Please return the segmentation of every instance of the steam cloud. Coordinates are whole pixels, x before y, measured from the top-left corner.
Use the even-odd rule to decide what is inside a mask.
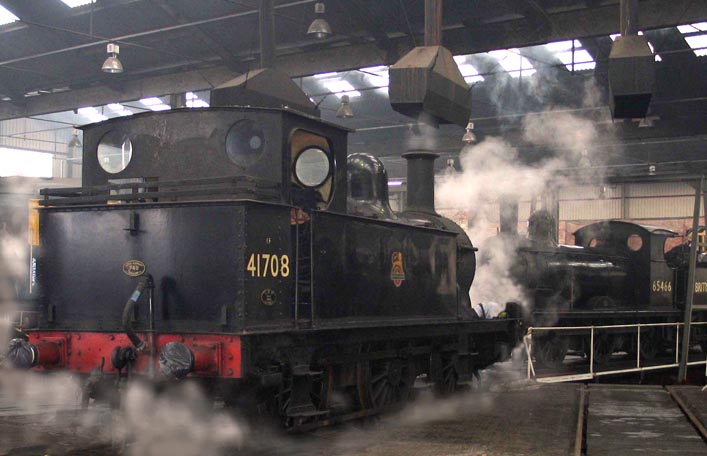
[[[47,374],[3,368],[0,372],[0,397],[4,411],[11,414],[14,420],[31,423],[24,433],[0,440],[0,454],[12,453],[16,448],[31,447],[43,448],[51,454],[98,448],[103,452],[110,448],[112,453],[146,456],[168,455],[181,456],[214,456],[224,454],[225,450],[237,449],[243,442],[245,431],[243,425],[224,410],[215,410],[212,401],[193,383],[180,384],[166,392],[158,393],[151,387],[135,381],[124,391],[120,410],[110,410],[106,402],[94,403],[87,409],[81,409],[82,386],[78,377],[70,374]],[[0,432],[8,430],[6,422]]]
[[[221,454],[224,449],[240,445],[243,441],[244,431],[234,418],[224,412],[214,411],[212,403],[205,396],[196,384],[186,383],[166,394],[156,395],[149,387],[135,383],[130,386],[124,398],[121,428],[129,444],[128,449],[130,455],[155,456],[167,454],[179,456],[209,456]]]
[[[594,173],[603,158],[595,155],[591,157],[591,168],[588,155],[600,138],[603,142],[612,136],[610,129],[601,132],[597,127],[596,119],[568,109],[553,108],[544,112],[525,115],[520,125],[522,141],[530,148],[539,148],[546,153],[541,161],[529,163],[524,162],[519,150],[502,138],[488,137],[479,143],[464,147],[459,158],[463,172],[449,175],[437,183],[436,194],[438,207],[467,209],[468,215],[467,233],[479,248],[480,261],[471,291],[472,304],[484,303],[487,311],[492,306],[491,316],[501,311],[506,302],[528,303],[522,288],[517,286],[511,278],[511,272],[519,239],[510,237],[499,238],[494,236],[498,226],[499,200],[506,198],[523,202],[552,188],[560,188],[573,182],[561,178],[560,170],[582,167],[584,176]],[[599,102],[599,93],[592,82],[585,87],[584,102],[587,107],[597,106]],[[594,174],[592,178],[601,180],[601,176]]]

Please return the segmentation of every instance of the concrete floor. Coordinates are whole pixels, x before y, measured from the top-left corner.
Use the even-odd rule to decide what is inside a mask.
[[[187,388],[179,391],[179,402],[167,397],[155,398],[147,389],[135,388],[128,393],[124,413],[119,416],[102,407],[90,408],[87,413],[77,408],[77,386],[66,379],[39,381],[33,377],[20,377],[9,382],[4,373],[0,378],[0,455],[100,455],[123,454],[144,456],[161,455],[179,456],[244,455],[359,456],[439,456],[443,455],[494,456],[573,455],[582,385],[572,384],[541,385],[524,380],[518,370],[501,365],[485,373],[480,384],[447,399],[435,399],[425,390],[401,412],[363,422],[351,423],[298,436],[290,436],[253,424],[248,425],[220,409],[209,408],[198,391]],[[588,433],[606,432],[605,417],[592,418],[591,410],[608,410],[598,401],[602,397],[614,398],[614,393],[599,395],[591,385],[588,389]],[[696,414],[707,415],[707,394],[694,387],[680,390]],[[649,395],[667,393],[659,387],[652,387]],[[695,444],[704,443],[697,437],[692,439]],[[615,437],[618,446],[622,441],[619,435]],[[626,396],[631,402],[639,399]],[[653,404],[644,404],[649,411]]]

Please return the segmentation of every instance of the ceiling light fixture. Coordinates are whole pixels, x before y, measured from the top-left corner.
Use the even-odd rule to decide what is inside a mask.
[[[314,20],[310,25],[307,31],[307,35],[314,35],[316,38],[321,39],[331,35],[332,34],[332,30],[329,24],[324,17],[325,9],[325,4],[322,2],[316,2],[315,5],[315,13],[317,16]]]
[[[336,113],[336,117],[341,118],[351,118],[355,116],[350,106],[350,97],[347,95],[343,95],[341,98],[341,104]]]
[[[465,133],[462,138],[462,141],[467,144],[471,144],[477,141],[476,135],[473,132],[474,127],[474,123],[470,121],[469,121],[465,129]]]
[[[72,138],[67,145],[68,149],[75,148],[80,148],[82,147],[82,143],[79,137],[79,135],[80,131],[78,129],[74,129]]]
[[[124,69],[122,64],[118,57],[119,53],[119,45],[112,43],[108,43],[107,48],[107,52],[109,56],[104,62],[101,69],[104,72],[113,74],[118,73],[122,73]]]

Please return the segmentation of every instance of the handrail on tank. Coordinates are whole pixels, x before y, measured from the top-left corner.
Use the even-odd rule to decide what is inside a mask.
[[[648,323],[613,325],[542,327],[529,327],[523,341],[527,357],[527,378],[542,383],[554,383],[587,380],[591,380],[601,376],[675,368],[679,367],[680,343],[680,328],[684,326],[684,322],[669,322],[667,323]],[[533,333],[554,331],[555,332],[570,331],[590,331],[590,360],[589,373],[537,377],[532,356],[533,345],[532,341]],[[636,367],[602,371],[596,371],[594,363],[595,331],[603,330],[632,329],[636,327]],[[675,327],[676,334],[675,343],[675,363],[648,366],[641,366],[641,330],[649,327]],[[687,366],[705,365],[705,372],[707,376],[707,358],[703,361],[695,361],[687,362]],[[693,326],[707,325],[707,321],[702,322],[692,322]]]

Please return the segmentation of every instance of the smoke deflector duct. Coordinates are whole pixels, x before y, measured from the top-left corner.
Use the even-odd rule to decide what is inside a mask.
[[[456,64],[450,51],[441,46],[425,46],[415,48],[390,68],[389,72],[390,76],[389,97],[393,109],[405,115],[430,123],[453,123],[462,126],[467,125],[470,113],[470,94],[469,89]]]
[[[637,0],[621,0],[621,36],[614,41],[609,58],[608,70],[611,112],[614,118],[640,118],[646,116],[654,88],[655,82],[655,58],[645,37],[638,35],[638,10]]]
[[[278,108],[287,107],[308,114],[319,117],[320,113],[318,108],[286,73],[273,68],[275,61],[275,48],[273,0],[261,0],[259,12],[260,50],[260,61],[261,69],[253,70],[235,78],[212,90],[211,95],[211,106],[249,106]]]
[[[291,79],[287,74],[272,68],[250,71],[212,90],[211,95],[211,106],[250,106],[279,108],[286,107],[318,117],[320,113],[319,109]]]
[[[441,46],[442,24],[442,0],[425,0],[425,46],[415,48],[389,68],[390,83],[389,88],[389,97],[393,109],[403,114],[435,126],[440,123],[453,123],[465,127],[470,117],[470,91],[450,51]]]

